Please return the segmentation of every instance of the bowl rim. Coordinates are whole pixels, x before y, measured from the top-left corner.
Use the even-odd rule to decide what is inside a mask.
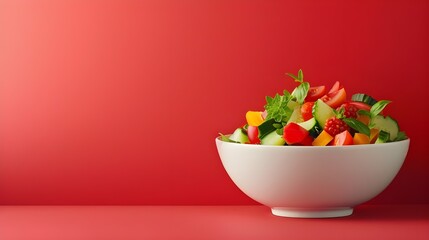
[[[410,138],[398,141],[384,143],[378,144],[366,144],[354,145],[332,146],[300,146],[292,145],[294,146],[286,145],[272,145],[250,144],[245,144],[230,142],[223,141],[221,140],[221,136],[219,136],[215,138],[215,142],[224,144],[231,145],[239,146],[245,148],[273,148],[280,149],[278,148],[293,149],[344,149],[375,148],[379,147],[405,144],[409,144],[410,140]],[[229,135],[224,135],[227,136]]]

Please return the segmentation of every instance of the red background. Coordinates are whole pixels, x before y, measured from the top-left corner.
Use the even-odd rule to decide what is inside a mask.
[[[243,123],[245,111],[263,108],[265,96],[294,87],[294,82],[284,76],[285,72],[295,72],[302,67],[306,79],[314,85],[330,85],[337,80],[342,82],[348,93],[365,92],[378,98],[393,100],[387,112],[395,117],[412,140],[409,154],[398,176],[386,191],[370,202],[375,204],[429,203],[429,171],[427,129],[427,95],[429,72],[429,2],[425,0],[366,1],[261,1],[196,1],[134,1],[130,0],[102,1],[60,1],[48,0],[22,1],[0,0],[0,204],[248,204],[255,203],[239,191],[225,173],[215,149],[214,139],[219,132],[227,133]]]

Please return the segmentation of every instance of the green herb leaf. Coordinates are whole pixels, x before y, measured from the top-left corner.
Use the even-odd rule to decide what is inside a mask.
[[[357,120],[352,118],[344,118],[343,121],[350,127],[354,129],[360,133],[362,133],[368,136],[370,136],[370,130],[368,126]]]
[[[360,111],[359,109],[357,113],[360,115],[365,115],[371,117],[371,113],[370,112],[366,110],[360,109]]]
[[[299,69],[298,74],[298,78],[302,83],[304,79],[302,78],[304,78],[302,69]]]
[[[220,137],[221,137],[221,141],[227,142],[238,143],[240,143],[232,140],[227,136],[221,133],[219,133]]]
[[[298,75],[297,76],[293,74],[289,73],[286,73],[286,75],[287,75],[294,79],[296,83],[297,82],[301,83],[303,82],[303,78],[304,78],[302,69],[301,68],[298,72]]]
[[[287,120],[290,116],[292,114],[292,110],[291,109],[287,107],[287,105],[290,99],[290,97],[282,96],[276,93],[275,97],[270,100],[267,100],[267,104],[263,107],[267,110],[267,115],[266,119],[273,119],[277,122],[287,121]]]
[[[291,95],[294,97],[295,97],[296,101],[301,104],[303,103],[308,93],[309,87],[310,89],[310,84],[307,82],[302,82],[299,86],[295,88]]]
[[[371,118],[374,117],[380,113],[391,101],[387,100],[380,100],[371,107],[370,112]]]
[[[285,74],[292,78],[296,81],[299,81],[299,77],[295,75],[290,73],[287,73]]]

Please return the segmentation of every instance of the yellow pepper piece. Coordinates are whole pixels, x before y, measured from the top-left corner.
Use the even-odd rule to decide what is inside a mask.
[[[353,139],[353,144],[357,145],[360,144],[369,144],[370,142],[370,137],[365,134],[361,133],[355,133]]]
[[[375,142],[377,139],[379,135],[380,130],[375,128],[371,128],[373,129],[370,129],[370,143],[375,143]]]
[[[331,142],[334,137],[333,137],[328,133],[324,130],[323,130],[314,140],[312,143],[313,146],[325,146]]]
[[[258,111],[248,111],[246,114],[246,118],[248,125],[253,126],[258,126],[262,124],[264,120],[262,116],[262,112]]]

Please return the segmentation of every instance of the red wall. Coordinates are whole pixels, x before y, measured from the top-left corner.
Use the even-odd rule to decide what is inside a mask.
[[[243,122],[246,110],[262,109],[265,95],[272,95],[295,85],[283,74],[303,68],[306,79],[315,85],[322,84],[330,85],[337,80],[341,81],[349,93],[364,92],[394,102],[387,108],[411,138],[410,152],[400,173],[387,190],[371,202],[376,203],[429,203],[429,168],[427,140],[429,61],[429,2],[425,0],[345,1],[338,0],[324,1],[200,1],[196,0],[176,1],[144,1],[120,0],[104,1],[0,0],[0,204],[249,204],[254,203],[238,190],[227,176],[221,164],[215,148],[214,139],[219,132],[228,133]]]

